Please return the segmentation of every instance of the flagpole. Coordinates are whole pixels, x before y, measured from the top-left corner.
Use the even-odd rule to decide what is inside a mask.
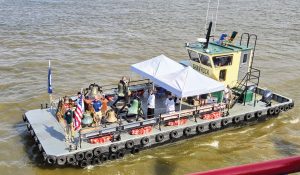
[[[49,97],[50,107],[52,110],[52,104],[53,106],[52,101],[53,103],[52,96],[52,81],[51,83],[52,79],[51,75],[52,77],[51,72],[51,61],[49,60],[48,75],[48,91]]]

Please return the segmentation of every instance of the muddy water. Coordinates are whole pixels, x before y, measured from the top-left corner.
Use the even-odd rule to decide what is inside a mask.
[[[133,63],[159,55],[164,54],[179,61],[187,56],[184,46],[185,42],[195,41],[199,37],[203,36],[207,5],[206,1],[136,0],[87,0],[83,1],[59,0],[0,0],[0,154],[0,174],[101,174],[179,174],[272,159],[300,154],[300,141],[299,118],[300,109],[297,105],[300,101],[299,89],[300,83],[299,55],[300,27],[300,4],[298,0],[272,0],[268,1],[252,0],[233,0],[221,1],[219,9],[216,34],[233,31],[254,33],[258,35],[258,42],[254,65],[262,70],[262,80],[261,86],[266,87],[294,99],[296,103],[296,107],[290,112],[282,114],[277,118],[252,126],[212,134],[145,151],[135,156],[130,155],[123,159],[103,165],[84,169],[65,168],[61,169],[54,169],[41,166],[37,154],[37,149],[28,135],[24,126],[21,121],[21,115],[27,110],[38,108],[39,104],[47,101],[47,60],[52,59],[54,96],[76,93],[78,89],[94,82],[101,84],[116,82],[123,75],[130,75],[129,66]],[[212,12],[208,17],[212,19]],[[216,9],[212,7],[211,12]]]

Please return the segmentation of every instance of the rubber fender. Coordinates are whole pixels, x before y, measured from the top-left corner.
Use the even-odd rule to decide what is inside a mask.
[[[38,144],[38,148],[40,152],[43,152],[43,148],[41,144]]]
[[[85,167],[86,167],[91,164],[91,161],[89,160],[82,160],[80,163],[80,167],[84,168]]]
[[[97,149],[96,147],[93,151],[94,156],[96,157],[100,156],[101,152],[101,148],[99,146]]]
[[[274,108],[270,108],[269,110],[268,108],[268,113],[269,115],[273,115],[275,113],[275,109]]]
[[[212,122],[208,125],[210,125],[210,129],[214,130],[217,129],[217,123],[216,122]]]
[[[27,120],[26,116],[25,115],[24,113],[22,116],[23,121],[26,122]]]
[[[228,125],[229,124],[228,119],[224,119],[221,121],[221,125],[224,127]]]
[[[123,150],[119,150],[117,153],[117,158],[123,158],[125,155],[125,151]]]
[[[89,160],[93,158],[93,151],[89,150],[90,151],[86,151],[85,153],[85,157],[88,161]]]
[[[56,157],[54,156],[47,156],[47,160],[46,158],[48,164],[53,165],[56,163]]]
[[[204,126],[202,125],[198,125],[196,128],[197,132],[200,133],[204,132]]]
[[[294,102],[293,102],[289,104],[289,107],[291,110],[294,106]]]
[[[111,153],[109,156],[109,160],[113,160],[117,159],[117,154],[115,153]]]
[[[143,145],[147,145],[149,142],[150,141],[148,137],[143,137],[141,140],[141,144]]]
[[[234,123],[239,123],[240,122],[240,118],[238,117],[234,117],[233,120]]]
[[[170,139],[174,139],[178,138],[179,135],[177,131],[175,130],[173,131],[171,131],[170,134]]]
[[[284,111],[288,111],[289,109],[289,105],[285,105],[284,107]]]
[[[185,136],[189,136],[191,133],[191,129],[192,128],[188,127],[183,130],[183,133]]]
[[[283,105],[279,107],[280,111],[284,111],[284,106]]]
[[[133,140],[129,140],[125,143],[125,147],[128,149],[132,149],[134,146],[134,141]]]
[[[70,164],[74,164],[76,161],[75,155],[68,155],[67,158],[67,163]]]
[[[249,121],[252,117],[253,116],[249,113],[247,114],[245,114],[244,119],[245,121]]]
[[[109,148],[110,152],[114,153],[117,152],[118,149],[118,145],[114,144],[112,144]]]
[[[277,107],[276,106],[274,114],[276,115],[280,113],[280,109]]]
[[[262,111],[257,111],[255,114],[256,117],[259,118],[262,116]]]
[[[29,132],[32,128],[31,129],[31,124],[27,123],[27,129]]]
[[[79,152],[75,154],[76,160],[79,161],[83,160],[84,158],[84,153],[83,152]]]
[[[57,157],[57,164],[61,166],[66,164],[67,160],[66,161],[66,156],[61,156]]]
[[[132,155],[133,154],[139,153],[140,149],[139,147],[135,146],[134,146],[131,151]]]
[[[100,156],[101,163],[102,162],[104,162],[108,160],[108,154],[106,153],[102,153]]]
[[[95,157],[92,162],[93,165],[96,165],[101,164],[100,158],[96,157]]]
[[[156,142],[162,142],[164,139],[164,135],[162,134],[157,134],[156,137]]]
[[[33,138],[35,135],[35,134],[33,130],[30,130],[30,134]]]

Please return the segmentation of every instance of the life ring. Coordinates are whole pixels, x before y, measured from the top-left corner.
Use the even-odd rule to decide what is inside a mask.
[[[217,123],[216,122],[212,122],[208,125],[210,125],[210,129],[213,130],[217,129]]]
[[[74,164],[76,161],[76,159],[74,155],[68,155],[66,159],[67,159],[67,163],[70,164]]]
[[[240,118],[238,117],[234,117],[233,120],[234,123],[239,123],[240,122]]]
[[[56,163],[56,157],[54,156],[47,156],[47,160],[46,158],[48,164],[53,165]]]
[[[188,127],[183,130],[183,133],[185,136],[189,136],[191,133],[191,129],[192,128]]]
[[[251,120],[252,116],[249,112],[248,114],[245,114],[244,119],[246,121],[247,121]]]
[[[134,146],[131,151],[132,154],[135,154],[139,152],[140,151],[139,147],[135,146]]]
[[[262,116],[262,111],[257,111],[255,114],[255,115],[257,118],[261,118]]]
[[[179,137],[179,135],[177,131],[175,130],[173,131],[171,131],[170,134],[170,139],[175,139]]]
[[[101,152],[101,148],[97,147],[99,148],[95,148],[93,151],[94,156],[96,157],[100,156]]]
[[[162,134],[157,134],[156,137],[156,142],[162,142],[164,139],[164,135]]]
[[[277,107],[276,106],[274,114],[276,115],[280,113],[280,109]]]
[[[118,145],[114,144],[112,144],[109,148],[110,152],[114,153],[117,152],[118,149]]]
[[[199,125],[196,127],[196,131],[199,133],[205,132],[204,131],[204,126],[203,125]]]
[[[228,119],[224,119],[221,121],[221,125],[224,127],[228,125],[229,123]]]
[[[108,160],[108,156],[107,153],[102,153],[100,156],[101,163],[102,162],[104,162]]]
[[[275,109],[274,108],[270,108],[269,110],[268,108],[268,113],[269,115],[273,115],[275,113]]]
[[[147,137],[145,137],[141,139],[141,144],[143,145],[147,145],[149,142],[149,138]]]
[[[83,152],[79,152],[75,154],[76,160],[79,161],[83,160],[84,158],[84,153]]]
[[[130,149],[134,147],[134,141],[133,140],[129,140],[125,143],[125,147],[128,149]]]
[[[57,159],[57,164],[61,166],[66,164],[67,160],[66,161],[66,156],[59,156]]]
[[[123,158],[125,155],[125,151],[123,150],[119,150],[117,153],[117,158]]]
[[[289,106],[290,110],[291,109],[294,107],[294,103],[290,103]]]
[[[85,167],[86,167],[91,164],[91,161],[89,160],[82,160],[80,164],[80,167],[84,168]]]
[[[92,163],[93,165],[97,165],[101,163],[101,162],[100,158],[97,157],[93,159]]]
[[[285,105],[284,107],[284,111],[288,111],[289,109],[289,105]]]
[[[117,159],[117,155],[115,153],[111,153],[109,156],[109,160],[113,160]]]
[[[89,150],[90,151],[86,151],[85,153],[85,157],[88,161],[89,160],[93,158],[93,151]]]

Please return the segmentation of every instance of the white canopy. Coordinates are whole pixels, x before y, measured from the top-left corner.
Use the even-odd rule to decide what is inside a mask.
[[[173,60],[169,58],[164,55],[160,55],[151,59],[138,63],[131,65],[131,70],[135,72],[145,78],[151,79],[151,80],[156,77],[172,73],[184,69],[184,66]]]
[[[174,94],[179,97],[184,97],[193,96],[215,92],[224,90],[224,88],[225,88],[223,84],[217,81],[203,75],[198,72],[189,66],[179,71],[168,74],[163,75],[153,79],[153,83],[154,82],[158,85],[166,89]]]

